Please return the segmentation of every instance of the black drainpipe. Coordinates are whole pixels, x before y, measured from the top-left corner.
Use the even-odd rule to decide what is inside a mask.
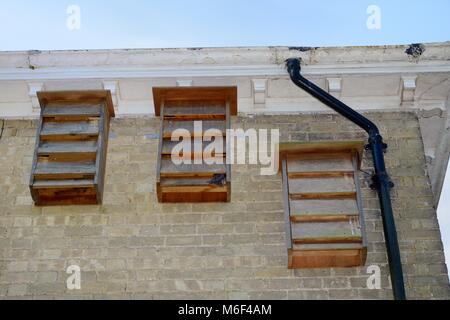
[[[286,65],[292,81],[298,86],[323,103],[331,108],[363,129],[369,134],[369,142],[368,149],[372,151],[375,173],[373,177],[373,186],[378,193],[383,221],[383,225],[393,291],[395,300],[406,300],[405,290],[401,260],[390,195],[390,190],[393,186],[385,167],[384,152],[387,148],[380,133],[378,128],[374,123],[328,93],[309,81],[301,75],[301,59],[293,58],[286,61]]]

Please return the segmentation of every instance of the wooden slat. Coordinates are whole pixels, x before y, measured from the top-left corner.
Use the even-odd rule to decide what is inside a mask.
[[[109,126],[109,118],[107,116],[105,108],[102,108],[100,111],[99,131],[98,140],[98,148],[96,158],[95,166],[96,174],[94,179],[94,183],[98,191],[97,194],[97,202],[101,205],[103,198],[103,191],[105,174],[106,164],[106,158],[108,142]]]
[[[55,154],[78,153],[96,153],[97,149],[97,141],[76,141],[74,142],[42,142],[38,149],[38,154],[41,155]]]
[[[100,116],[100,111],[101,105],[49,105],[44,108],[43,113],[43,117],[48,121],[84,121],[92,119]]]
[[[161,184],[161,186],[165,187],[172,186],[197,186],[210,185],[210,183],[211,179],[206,177],[188,178],[190,177],[186,178],[170,178],[162,179]]]
[[[202,113],[204,114],[188,115],[189,114],[181,115],[183,114],[177,115],[167,115],[165,118],[165,120],[190,121],[198,121],[205,120],[203,121],[214,120],[225,120],[225,116],[224,115],[216,114],[208,114]]]
[[[348,221],[352,218],[358,218],[358,215],[295,215],[290,218],[290,222],[297,223],[310,223],[319,222],[317,223],[326,222],[343,222]]]
[[[68,179],[80,179],[84,177],[90,177],[96,173],[95,165],[93,162],[87,163],[66,163],[44,162],[39,162],[36,167],[34,174],[35,178],[40,180],[51,179],[67,180]]]
[[[360,250],[363,248],[360,242],[355,242],[357,243],[326,243],[304,244],[294,244],[293,247],[294,250],[309,251],[333,250],[337,250],[335,251],[350,249]]]
[[[160,185],[162,193],[180,193],[188,194],[186,193],[207,192],[212,192],[227,193],[227,186],[225,185],[221,186],[210,184],[211,178],[200,177],[198,178],[193,178],[163,179]]]
[[[184,164],[180,165],[176,165],[169,159],[161,159],[161,178],[174,177],[211,177],[217,174],[226,174],[226,169],[225,165],[216,165],[196,164],[188,165]]]
[[[164,140],[163,143],[162,149],[162,153],[160,153],[164,156],[171,156],[173,148],[176,146],[181,142],[175,142],[168,140]],[[222,149],[214,150],[216,151],[218,155],[225,155],[226,153],[226,138],[223,138],[223,147]],[[206,142],[201,143],[201,150],[202,150],[201,154],[203,155],[203,151],[207,148],[206,147],[210,146],[213,142],[208,142],[204,141]],[[192,138],[191,147],[191,151],[194,151],[194,141]]]
[[[225,114],[225,104],[226,100],[213,100],[215,99],[207,100],[203,99],[200,95],[196,100],[168,100],[165,104],[166,110],[166,114],[172,114],[174,110],[184,108],[187,110],[180,112],[183,113],[196,114],[204,112],[212,114],[218,113],[221,114]]]
[[[199,102],[192,106],[192,102],[182,104],[181,106],[166,106],[165,114],[163,119],[170,120],[190,121],[197,120],[226,120],[225,108],[223,104],[215,105],[211,103],[207,102]]]
[[[319,238],[321,237],[307,238],[303,238],[295,239],[293,240],[294,244],[298,245],[301,244],[340,244],[355,243],[362,244],[362,237],[356,237],[358,236],[351,237],[338,236],[334,237],[327,237]]]
[[[367,237],[365,219],[364,209],[363,204],[361,187],[359,178],[359,156],[355,151],[352,155],[352,162],[354,169],[354,179],[357,192],[357,196],[356,201],[359,213],[359,217],[362,235],[363,237],[363,246],[367,248]]]
[[[96,188],[92,187],[82,188],[67,188],[61,189],[63,188],[57,189],[53,188],[39,189],[36,191],[38,192],[40,197],[45,197],[57,199],[59,198],[61,199],[66,198],[68,199],[72,197],[91,196],[96,196]]]
[[[293,223],[291,227],[292,229],[292,236],[294,244],[306,244],[329,243],[362,243],[362,235],[358,220],[357,219],[344,222],[311,223]]]
[[[190,178],[205,178],[212,179],[216,174],[215,172],[207,171],[206,170],[202,171],[198,170],[200,171],[184,171],[180,172],[176,171],[165,172],[161,172],[161,179],[174,179],[181,178],[179,179]],[[223,170],[217,170],[219,172]],[[216,173],[219,174],[223,174],[221,173]]]
[[[85,205],[96,205],[97,203],[96,195],[94,194],[90,195],[82,194],[81,195],[57,196],[53,196],[55,195],[50,196],[40,195],[39,200],[35,205],[39,207],[48,206],[68,206],[72,205],[76,206]]]
[[[293,179],[289,179],[289,189],[291,194],[300,193],[332,193],[336,191],[343,192],[356,192],[355,184],[353,177],[347,177],[343,177],[333,178],[315,178]]]
[[[94,180],[56,180],[58,181],[52,180],[39,180],[34,183],[33,187],[37,189],[58,189],[81,188],[86,188],[93,187],[94,185]]]
[[[202,131],[194,131],[195,127],[194,121],[164,121],[164,125],[163,138],[166,139],[171,139],[174,131],[178,129],[183,129],[188,131],[189,133],[188,137],[212,137],[216,136],[216,131],[212,134],[206,135],[206,131],[212,129],[216,129],[218,134],[222,136],[226,136],[226,127],[224,121],[202,121]]]
[[[101,104],[66,104],[60,105],[52,103],[46,106],[43,111],[43,116],[45,117],[49,116],[72,115],[84,115],[95,116],[100,117],[100,108],[104,106]]]
[[[74,152],[76,153],[61,153],[55,154],[39,155],[38,160],[41,162],[69,162],[88,161],[95,160],[96,158],[96,154],[95,152],[91,153],[80,153]]]
[[[97,145],[96,141],[77,141],[73,142],[42,142],[38,150],[39,161],[64,162],[74,162],[94,160],[96,159]]]
[[[36,181],[45,180],[54,180],[52,181],[67,180],[75,179],[80,180],[87,180],[94,179],[95,177],[95,173],[83,173],[69,172],[67,173],[38,173],[34,174],[35,179],[35,183]]]
[[[78,122],[63,122],[59,123],[47,122],[44,123],[42,133],[41,131],[41,136],[49,135],[68,134],[66,135],[75,134],[96,134],[99,130],[98,121],[80,121]]]
[[[62,163],[42,162],[38,162],[36,169],[36,174],[53,173],[65,173],[69,172],[80,173],[96,173],[94,162],[84,163]]]
[[[161,173],[162,159],[163,143],[164,139],[163,135],[164,129],[164,120],[165,104],[165,100],[161,98],[160,105],[160,113],[161,115],[159,136],[158,147],[157,163],[156,172],[156,189],[158,201],[160,204],[163,200],[160,183],[161,185]]]
[[[162,159],[168,160],[185,159],[191,159],[191,160],[193,164],[195,160],[201,161],[206,164],[206,163],[211,164],[217,164],[221,165],[226,163],[226,159],[225,155],[212,155],[210,156],[204,155],[200,152],[198,153],[184,153],[178,156],[174,157],[170,155],[162,155]]]
[[[299,172],[318,172],[323,171],[327,172],[334,171],[342,171],[346,172],[353,171],[353,167],[350,155],[346,154],[334,154],[330,155],[326,154],[314,154],[310,155],[288,155],[288,172],[292,173]]]
[[[96,121],[91,121],[89,122],[45,122],[42,129],[41,134],[41,140],[45,141],[66,140],[81,140],[90,139],[98,136],[99,131],[98,122]]]
[[[288,175],[290,179],[296,179],[315,178],[330,178],[349,177],[353,177],[354,173],[353,171],[320,171],[316,172],[289,172],[289,175]]]
[[[161,186],[161,189],[163,193],[193,193],[214,192],[218,192],[222,193],[227,192],[227,188],[226,186],[204,185],[181,185],[177,186]]]
[[[43,123],[42,112],[42,108],[41,110],[41,115],[39,119],[37,129],[37,133],[35,139],[35,144],[34,148],[32,165],[31,169],[31,173],[29,183],[29,187],[32,199],[36,204],[39,200],[39,198],[37,192],[33,189],[33,185],[35,180],[34,174],[37,166],[38,160],[38,152],[37,152],[40,142],[40,134],[42,130]]]
[[[287,249],[291,249],[293,245],[292,241],[291,218],[291,212],[289,196],[289,180],[287,172],[287,163],[286,159],[282,159],[282,174],[283,190],[284,212],[284,218],[286,234]]]
[[[46,135],[42,135],[41,137],[41,141],[93,141],[97,140],[99,134],[95,133],[81,133],[79,134],[62,134]]]
[[[352,199],[336,199],[334,200],[310,200],[290,201],[291,213],[292,216],[297,215],[358,215],[359,213],[358,208],[356,202]]]
[[[356,192],[325,192],[321,193],[300,193],[290,194],[290,199],[293,200],[307,200],[328,199],[355,199],[356,197]]]
[[[228,192],[191,192],[189,193],[161,193],[161,202],[166,203],[207,203],[228,202]]]
[[[226,104],[225,103],[226,111],[226,116],[225,129],[229,130],[230,128],[231,130],[231,117],[234,110],[231,110],[234,108],[233,105],[232,97],[227,97]],[[227,163],[226,166],[226,177],[228,189],[228,196],[227,201],[230,202],[231,200],[231,163]],[[231,143],[229,143],[225,142],[226,150],[226,154],[229,155],[231,154]],[[227,136],[227,133],[225,133],[225,136]]]
[[[364,265],[367,257],[367,251],[364,247],[360,249],[345,249],[339,250],[335,249],[331,250],[314,250],[310,251],[296,250],[289,250],[289,268],[292,269],[315,268],[345,268],[356,267]]]

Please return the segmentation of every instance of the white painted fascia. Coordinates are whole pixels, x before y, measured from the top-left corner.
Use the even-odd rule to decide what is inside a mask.
[[[103,67],[45,68],[32,70],[24,68],[8,68],[0,69],[0,81],[5,80],[58,80],[81,79],[137,79],[158,78],[231,77],[288,77],[284,65],[270,65],[206,66],[180,66],[155,68],[145,67],[117,67],[111,66]],[[356,64],[322,65],[305,66],[302,71],[303,75],[308,76],[353,75],[364,74],[368,75],[430,73],[439,73],[450,72],[450,61],[428,61],[416,64],[407,62]]]

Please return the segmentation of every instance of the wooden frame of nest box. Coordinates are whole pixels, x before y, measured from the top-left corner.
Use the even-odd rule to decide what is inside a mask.
[[[30,181],[30,189],[33,200],[37,206],[64,205],[93,205],[102,204],[109,130],[110,118],[115,116],[110,91],[61,91],[57,92],[37,92],[41,108],[40,120],[38,124],[35,148]]]
[[[361,266],[365,264],[367,256],[367,243],[359,177],[358,173],[363,153],[364,141],[331,141],[330,142],[302,143],[286,143],[280,145],[280,157],[283,186],[285,213],[285,221],[289,261],[288,265],[290,269],[305,268],[336,268]]]
[[[153,91],[156,115],[161,117],[160,137],[158,153],[157,170],[157,194],[159,202],[178,203],[219,202],[229,202],[231,195],[231,166],[225,163],[228,150],[226,133],[230,128],[231,116],[237,115],[237,87],[191,87],[189,88],[154,88]],[[192,148],[189,154],[179,154],[194,160],[202,151],[202,163],[175,165],[172,160],[172,152],[179,141],[172,141],[173,132],[180,129],[189,134],[185,139],[191,139],[191,146],[195,145],[194,140],[202,146],[201,150]],[[207,135],[207,131],[216,130],[221,133],[221,137],[223,144],[222,150],[215,150],[214,156],[223,157],[223,164],[205,164],[202,150],[211,143],[212,137]],[[195,125],[201,121],[200,131]]]

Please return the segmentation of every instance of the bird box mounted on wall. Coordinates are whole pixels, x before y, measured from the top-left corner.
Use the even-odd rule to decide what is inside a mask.
[[[231,116],[237,115],[237,87],[192,87],[190,88],[153,88],[156,115],[161,117],[161,129],[157,169],[157,193],[159,202],[180,203],[213,202],[230,202],[231,190],[231,166],[226,163],[227,149],[227,131],[230,127]],[[213,144],[221,147],[208,149]],[[178,158],[174,161],[174,156]]]
[[[287,237],[289,268],[314,268],[353,267],[365,265],[367,253],[367,246],[364,222],[364,218],[358,174],[362,157],[364,142],[341,142],[333,141],[314,143],[288,143],[280,145],[280,156],[283,185],[285,212],[285,221]]]
[[[34,157],[31,173],[30,186],[31,194],[35,204],[39,206],[62,205],[93,205],[102,203],[110,119],[115,116],[110,91],[64,91],[62,92],[37,92],[41,108],[41,113],[37,133]]]

